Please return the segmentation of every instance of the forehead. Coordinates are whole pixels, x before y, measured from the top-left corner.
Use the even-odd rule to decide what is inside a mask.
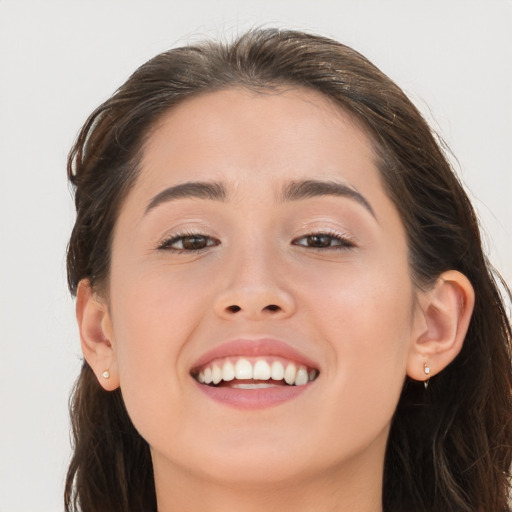
[[[324,178],[343,178],[355,184],[359,181],[378,178],[375,154],[370,139],[356,121],[346,112],[322,94],[309,89],[286,89],[258,92],[235,88],[200,95],[187,99],[171,110],[156,124],[144,147],[142,163],[142,180],[148,185],[164,180],[173,182],[188,181],[192,175],[199,180],[231,181],[240,184],[244,181],[274,183],[291,179]]]

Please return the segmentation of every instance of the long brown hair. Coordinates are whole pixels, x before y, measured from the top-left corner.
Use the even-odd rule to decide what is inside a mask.
[[[68,246],[68,280],[71,293],[75,295],[79,281],[87,278],[97,290],[108,288],[112,234],[121,202],[136,181],[145,140],[158,120],[173,106],[193,95],[236,86],[264,90],[285,85],[306,87],[321,92],[360,121],[373,142],[385,188],[398,209],[407,232],[411,276],[418,287],[428,287],[444,270],[455,269],[466,275],[474,287],[477,301],[462,351],[451,365],[431,379],[429,389],[407,378],[392,424],[385,460],[383,503],[386,512],[507,512],[512,446],[512,403],[511,328],[497,282],[497,276],[483,254],[476,215],[439,142],[415,107],[391,80],[355,50],[329,39],[296,31],[252,30],[230,44],[209,42],[164,52],[142,65],[112,97],[94,111],[84,125],[68,159],[68,176],[75,189],[77,220]],[[149,446],[132,425],[123,402],[121,389],[108,393],[101,388],[85,360],[71,400],[74,450],[66,481],[65,511],[120,512],[157,510]]]

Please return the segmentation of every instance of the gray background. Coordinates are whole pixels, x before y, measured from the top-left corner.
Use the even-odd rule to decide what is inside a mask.
[[[73,220],[73,207],[65,177],[66,155],[82,122],[94,107],[109,96],[138,65],[160,51],[205,35],[227,37],[250,26],[277,25],[316,31],[354,46],[402,86],[448,143],[459,161],[455,163],[482,218],[491,259],[511,283],[512,277],[512,2],[506,0],[456,1],[367,1],[260,1],[237,0],[197,1],[42,1],[0,1],[0,512],[37,512],[62,510],[62,486],[69,456],[67,398],[81,361],[73,304],[67,293],[65,278],[65,248]]]

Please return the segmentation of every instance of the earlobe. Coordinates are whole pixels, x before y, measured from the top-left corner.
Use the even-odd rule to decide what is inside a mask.
[[[93,370],[100,383],[105,390],[111,391],[119,387],[119,381],[115,356],[115,351],[111,319],[107,304],[95,293],[88,280],[82,280],[77,287],[76,316],[80,335],[82,351],[86,360]]]
[[[447,271],[440,275],[433,288],[421,294],[419,298],[419,308],[417,322],[417,328],[413,334],[407,365],[407,374],[412,379],[427,382],[429,378],[440,372],[454,360],[462,348],[474,307],[474,290],[468,279],[458,271]],[[427,366],[428,372],[424,371]]]

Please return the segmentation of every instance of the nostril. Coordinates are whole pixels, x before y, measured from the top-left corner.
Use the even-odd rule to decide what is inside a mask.
[[[282,311],[282,308],[279,306],[274,304],[270,304],[266,306],[261,310],[264,311],[275,312]],[[226,306],[226,311],[230,313],[236,313],[242,311],[241,307],[237,305],[231,305],[227,307]]]

